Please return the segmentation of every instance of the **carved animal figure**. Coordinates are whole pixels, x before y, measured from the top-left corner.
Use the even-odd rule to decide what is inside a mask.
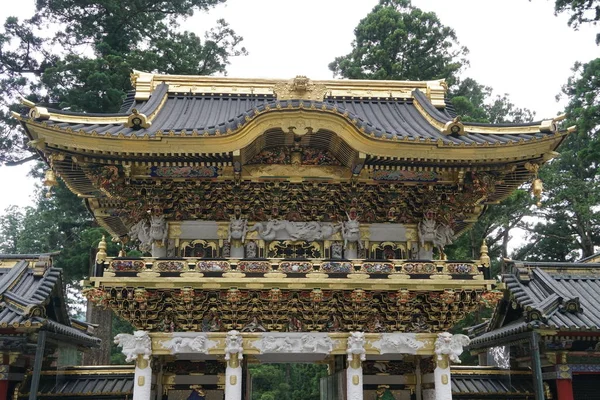
[[[243,356],[242,337],[239,331],[233,330],[228,332],[225,341],[225,360],[229,360],[232,354],[237,354],[238,359],[242,360]]]
[[[150,221],[150,230],[149,232],[151,240],[156,241],[162,241],[163,246],[166,242],[168,233],[167,226],[164,215],[156,216],[152,214]]]
[[[435,343],[435,353],[438,355],[448,355],[450,361],[457,363],[461,363],[459,356],[463,353],[463,348],[470,343],[470,339],[466,335],[458,334],[453,335],[447,332],[443,332],[438,334],[438,338]]]
[[[452,244],[455,238],[454,236],[454,232],[450,226],[443,224],[438,224],[435,220],[429,219],[425,219],[418,223],[418,229],[419,237],[421,246],[424,246],[426,242],[431,242],[434,246],[438,248],[441,257],[444,258],[444,249],[446,245]]]
[[[204,352],[206,346],[205,338],[198,336],[194,338],[188,338],[176,337],[172,339],[164,345],[165,348],[170,349],[172,354],[184,352]]]
[[[151,250],[151,244],[152,240],[150,234],[150,225],[148,221],[144,219],[145,220],[141,220],[132,226],[129,233],[129,237],[133,240],[138,240],[140,243],[139,249],[144,252],[147,252]]]
[[[258,222],[251,228],[247,231],[257,231],[259,236],[266,241],[270,241],[274,240],[277,235],[278,231],[285,228],[283,221],[274,220],[270,220],[267,222]]]
[[[344,222],[341,227],[342,235],[344,239],[344,246],[346,247],[349,242],[357,242],[360,249],[363,249],[362,243],[360,240],[360,225],[358,219],[352,219],[348,215],[348,221]]]
[[[351,332],[347,342],[347,350],[346,350],[348,357],[348,361],[352,361],[353,355],[360,355],[361,362],[362,361],[366,360],[366,352],[364,347],[365,343],[364,332]]]
[[[329,354],[333,349],[333,343],[331,339],[327,337],[320,337],[312,336],[308,334],[301,335],[301,340],[302,348],[307,351],[311,353],[324,353]]]
[[[230,243],[232,239],[237,240],[241,240],[242,243],[244,243],[246,234],[248,230],[247,225],[248,220],[237,218],[231,218],[229,226],[229,232],[228,239]]]
[[[118,345],[116,346],[122,347],[122,352],[126,357],[126,361],[129,362],[135,360],[138,355],[142,355],[144,359],[149,360],[152,353],[151,350],[151,341],[146,331],[134,331],[134,335],[124,333],[116,335],[113,342]]]

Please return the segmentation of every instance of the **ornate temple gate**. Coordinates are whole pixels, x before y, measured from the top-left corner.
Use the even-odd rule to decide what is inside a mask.
[[[399,389],[400,399],[447,400],[452,398],[450,382],[450,361],[456,362],[468,340],[467,336],[450,334],[372,333],[352,332],[348,334],[340,333],[279,332],[245,333],[230,331],[226,333],[151,333],[136,330],[133,335],[119,334],[114,341],[120,346],[128,361],[136,361],[133,400],[170,398],[169,391],[184,386],[210,397],[202,386],[223,388],[225,400],[242,400],[244,392],[244,359],[249,357],[266,362],[324,362],[329,364],[330,378],[344,374],[343,393],[335,393],[336,400],[363,400],[365,380],[371,381],[370,384],[379,386],[379,390],[388,390],[389,386]],[[182,375],[166,367],[177,360],[203,362],[219,360],[225,373],[213,376],[201,375]],[[387,375],[397,372],[389,361],[409,360],[403,364],[415,366],[412,371],[403,370],[401,375]],[[384,374],[391,365],[387,374],[366,377],[363,366],[367,363]]]
[[[106,115],[66,112],[25,103],[30,112],[13,115],[22,123],[34,147],[49,164],[45,185],[54,186],[58,174],[72,191],[83,197],[99,224],[125,247],[135,242],[147,257],[107,257],[101,241],[95,272],[86,287],[86,296],[93,304],[110,309],[135,327],[135,334],[116,337],[129,361],[136,361],[135,400],[157,399],[194,386],[196,399],[221,387],[227,400],[243,398],[244,363],[279,358],[306,358],[330,364],[330,373],[344,375],[346,400],[363,399],[364,389],[389,384],[391,388],[412,390],[415,400],[451,398],[449,362],[456,361],[468,339],[445,333],[458,321],[484,304],[493,305],[498,293],[492,292],[486,243],[478,260],[447,261],[444,248],[475,222],[489,204],[497,203],[532,177],[534,194],[541,197],[541,183],[536,175],[540,165],[557,155],[554,151],[569,132],[559,128],[560,118],[516,125],[464,124],[445,101],[447,86],[443,81],[411,82],[383,81],[314,81],[300,76],[288,81],[149,74],[137,71],[131,77],[136,92],[126,99],[121,113]]]

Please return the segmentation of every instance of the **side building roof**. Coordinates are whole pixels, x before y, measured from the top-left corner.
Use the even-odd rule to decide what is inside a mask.
[[[0,266],[0,329],[39,330],[44,330],[67,337],[75,344],[87,347],[99,346],[100,339],[92,336],[85,331],[74,326],[87,329],[87,324],[73,324],[68,315],[63,288],[62,275],[62,269],[53,267],[51,255],[34,255],[20,256],[25,259],[17,260],[15,255],[0,255],[0,261],[13,260],[14,264],[9,267]]]
[[[600,304],[597,299],[597,295],[600,291],[600,263],[573,263],[531,262],[510,261],[506,265],[508,272],[501,277],[506,287],[504,297],[487,327],[486,332],[473,339],[470,348],[481,348],[509,341],[520,333],[530,331],[537,328],[552,329],[557,331],[594,332],[600,334]]]

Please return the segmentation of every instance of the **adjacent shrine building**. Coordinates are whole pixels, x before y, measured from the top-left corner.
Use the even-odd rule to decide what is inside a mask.
[[[532,179],[535,195],[541,195],[538,167],[555,156],[555,150],[567,134],[555,120],[497,125],[461,122],[447,101],[444,81],[413,82],[336,80],[314,81],[301,76],[288,81],[149,74],[135,71],[132,77],[134,89],[118,114],[78,113],[49,109],[29,103],[29,114],[18,115],[33,145],[50,166],[46,183],[54,184],[58,175],[72,191],[82,197],[100,225],[117,241],[137,244],[147,257],[109,257],[101,250],[86,293],[89,300],[131,322],[136,330],[133,335],[120,334],[115,339],[135,366],[134,400],[170,398],[178,391],[195,389],[198,396],[236,400],[250,397],[246,365],[257,362],[321,362],[329,364],[329,376],[322,384],[322,398],[357,400],[391,391],[399,399],[451,399],[450,362],[458,362],[468,337],[447,333],[454,323],[479,307],[498,298],[489,275],[489,259],[483,238],[479,260],[447,260],[443,249],[475,222],[487,206],[506,198],[519,185]]]

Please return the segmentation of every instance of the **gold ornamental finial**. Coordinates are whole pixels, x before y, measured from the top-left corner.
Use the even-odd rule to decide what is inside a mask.
[[[484,239],[480,248],[480,264],[484,266],[485,267],[489,267],[490,265],[490,258],[488,254],[488,247],[486,243],[486,240]]]
[[[536,203],[537,207],[541,207],[542,203],[541,204],[541,200],[543,189],[543,184],[542,180],[538,178],[538,174],[540,165],[536,163],[527,162],[524,166],[530,172],[534,174],[534,178],[532,182],[532,193],[534,197],[538,200]]]
[[[95,260],[96,264],[103,264],[105,261],[107,257],[106,248],[107,250],[107,245],[104,234],[101,240],[98,245],[98,251],[97,251]]]

